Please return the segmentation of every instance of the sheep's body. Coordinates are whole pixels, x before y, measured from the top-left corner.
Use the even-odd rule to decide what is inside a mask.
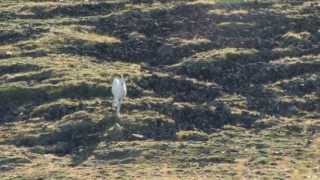
[[[121,78],[114,78],[112,85],[112,93],[114,98],[113,101],[113,106],[116,106],[117,110],[117,115],[120,116],[120,111],[121,105],[127,93],[127,91],[125,79],[121,76]]]

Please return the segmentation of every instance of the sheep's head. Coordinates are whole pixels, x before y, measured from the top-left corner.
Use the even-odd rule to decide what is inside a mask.
[[[122,84],[126,84],[124,83],[129,79],[128,76],[129,75],[120,75],[120,80]]]

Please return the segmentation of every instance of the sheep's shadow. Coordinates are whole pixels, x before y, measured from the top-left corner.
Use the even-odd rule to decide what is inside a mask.
[[[59,156],[63,156],[67,154],[71,155],[71,166],[75,166],[79,165],[87,160],[97,148],[97,147],[101,142],[105,142],[109,144],[116,140],[105,136],[105,132],[117,122],[120,120],[115,114],[111,113],[107,113],[104,118],[96,122],[89,118],[86,113],[82,111],[78,111],[75,119],[71,119],[65,122],[61,122],[60,126],[56,130],[48,132],[44,132],[37,136],[28,135],[26,136],[18,136],[5,142],[9,144],[14,144],[18,146],[30,147],[32,152],[51,153]]]
[[[95,138],[88,142],[92,142],[88,145],[86,143],[83,147],[83,145],[79,145],[78,147],[73,148],[71,155],[72,159],[71,160],[71,164],[72,166],[76,166],[81,164],[87,160],[93,153],[97,148],[98,145],[102,142],[106,142],[107,145],[111,143],[112,143],[112,139],[109,139],[104,136],[106,129],[111,127],[116,124],[115,123],[119,121],[119,117],[114,113],[115,114],[107,115],[95,125],[95,132],[92,136]]]

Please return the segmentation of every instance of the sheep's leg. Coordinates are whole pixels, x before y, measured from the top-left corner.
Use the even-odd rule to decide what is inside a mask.
[[[119,116],[120,116],[120,100],[116,98],[114,98],[112,103],[112,107],[116,109],[116,115]]]
[[[112,106],[115,107],[117,106],[118,102],[116,98],[114,98],[112,102]]]
[[[121,99],[115,100],[116,107],[116,111],[118,118],[120,116],[121,106],[123,102],[123,98],[119,98]]]
[[[123,98],[120,98],[119,102],[120,106],[121,107],[121,106],[123,102]],[[119,108],[119,109],[120,109],[120,108]]]
[[[121,103],[118,103],[117,106],[117,115],[119,118],[120,114]]]

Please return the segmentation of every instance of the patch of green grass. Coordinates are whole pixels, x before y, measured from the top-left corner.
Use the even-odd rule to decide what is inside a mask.
[[[177,140],[186,140],[203,141],[207,141],[209,139],[208,134],[204,133],[206,132],[194,131],[181,131],[177,132],[176,136]]]

